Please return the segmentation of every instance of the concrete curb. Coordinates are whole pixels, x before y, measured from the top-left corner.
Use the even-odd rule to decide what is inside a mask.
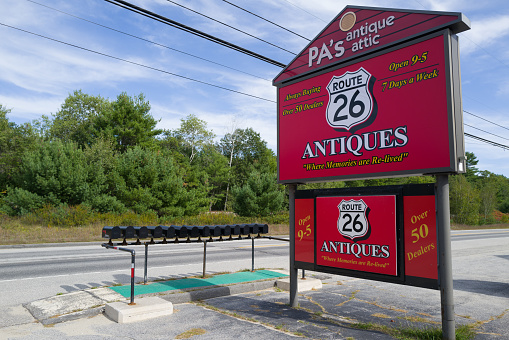
[[[106,303],[126,300],[123,296],[108,288],[102,288],[98,289],[92,289],[56,296],[27,303],[22,305],[32,314],[34,318],[44,325],[50,325],[79,319],[93,316],[104,313]],[[158,293],[139,295],[135,299],[152,296],[157,296],[174,304],[178,304],[209,299],[219,297],[244,293],[267,289],[274,287],[277,279],[276,278],[263,281],[255,281],[216,287],[210,287],[192,288],[185,290],[176,290],[165,293]]]

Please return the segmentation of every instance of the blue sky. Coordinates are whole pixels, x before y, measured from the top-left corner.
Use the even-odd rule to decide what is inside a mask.
[[[277,67],[136,14],[102,0],[0,0],[0,81],[0,104],[12,109],[8,119],[19,124],[57,112],[67,96],[75,90],[112,99],[122,92],[132,95],[143,93],[151,104],[153,117],[160,120],[158,128],[178,129],[181,119],[192,113],[204,120],[219,138],[236,127],[243,128],[251,127],[260,134],[271,149],[276,150],[276,89],[270,81],[282,70]],[[481,1],[465,0],[347,1],[325,0],[228,0],[233,3],[312,40],[347,5],[459,12],[463,12],[472,23],[472,29],[460,34],[462,90],[464,114],[465,132],[509,146],[509,77],[509,5],[506,0]],[[295,53],[306,47],[308,41],[238,9],[221,0],[174,1]],[[294,59],[294,55],[191,12],[165,0],[130,0],[134,4],[256,52],[285,64]],[[466,149],[477,156],[479,168],[509,177],[509,151],[466,137]],[[198,83],[53,41],[8,27],[4,24],[90,50],[266,99],[262,100]],[[156,45],[94,24],[95,23],[161,44]],[[175,49],[209,60],[213,63],[171,50]]]

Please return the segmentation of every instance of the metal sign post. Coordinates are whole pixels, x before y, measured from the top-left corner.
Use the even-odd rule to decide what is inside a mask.
[[[289,268],[290,272],[290,307],[298,307],[298,297],[297,293],[298,289],[298,270],[295,266],[295,192],[297,188],[297,184],[288,184],[289,195],[289,199],[290,235],[290,264]]]
[[[443,339],[450,340],[455,339],[455,325],[454,308],[453,289],[452,266],[451,235],[450,237],[450,214],[449,191],[449,183],[448,174],[443,175],[437,175],[436,189],[437,209],[438,245],[439,281],[439,285],[441,296],[441,307],[442,325]]]

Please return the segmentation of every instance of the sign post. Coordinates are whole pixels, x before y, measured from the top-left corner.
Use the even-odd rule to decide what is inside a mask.
[[[441,290],[443,332],[445,339],[454,339],[454,321],[448,189],[448,175],[466,171],[462,110],[458,34],[470,28],[470,21],[461,13],[346,6],[273,81],[278,91],[278,182],[288,185],[290,200],[290,306],[297,306],[297,269],[314,270]],[[297,191],[299,183],[409,176],[436,175],[436,187],[420,186],[403,186],[362,188],[334,191]]]
[[[450,213],[449,190],[449,182],[448,175],[437,175],[437,205],[439,208],[437,213],[438,235],[439,257],[439,284],[441,296],[441,307],[442,325],[443,339],[455,339],[455,324],[454,309],[453,288],[452,265],[451,237],[450,234]]]

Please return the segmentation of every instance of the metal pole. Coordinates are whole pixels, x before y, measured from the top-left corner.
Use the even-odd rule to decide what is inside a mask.
[[[306,270],[302,269],[302,279],[305,279],[305,271]]]
[[[295,268],[295,192],[297,188],[296,184],[288,184],[289,196],[289,224],[290,228],[289,232],[290,240],[290,262],[289,266],[290,278],[290,307],[298,307],[298,269]]]
[[[105,244],[100,245],[108,249],[113,249],[128,252],[132,253],[131,254],[131,295],[130,300],[131,298],[129,305],[135,305],[134,300],[134,283],[135,263],[135,250],[131,249],[123,248],[122,247],[110,246],[111,245],[105,243]]]
[[[449,180],[448,175],[437,175],[436,191],[437,203],[438,248],[439,254],[439,284],[441,296],[442,331],[444,340],[455,340],[455,322],[454,309],[453,288],[452,265],[451,234],[450,236],[450,215],[449,192]]]
[[[145,242],[145,258],[144,275],[144,285],[147,285],[147,281],[148,261],[148,244],[149,243]]]
[[[134,300],[134,289],[135,281],[134,283],[135,275],[135,253],[134,249],[131,253],[131,294],[130,301],[129,305],[135,305]]]
[[[254,272],[254,236],[252,239],[252,268],[251,272]]]
[[[204,241],[204,245],[203,262],[203,273],[202,277],[205,278],[206,268],[206,253],[207,241]]]

